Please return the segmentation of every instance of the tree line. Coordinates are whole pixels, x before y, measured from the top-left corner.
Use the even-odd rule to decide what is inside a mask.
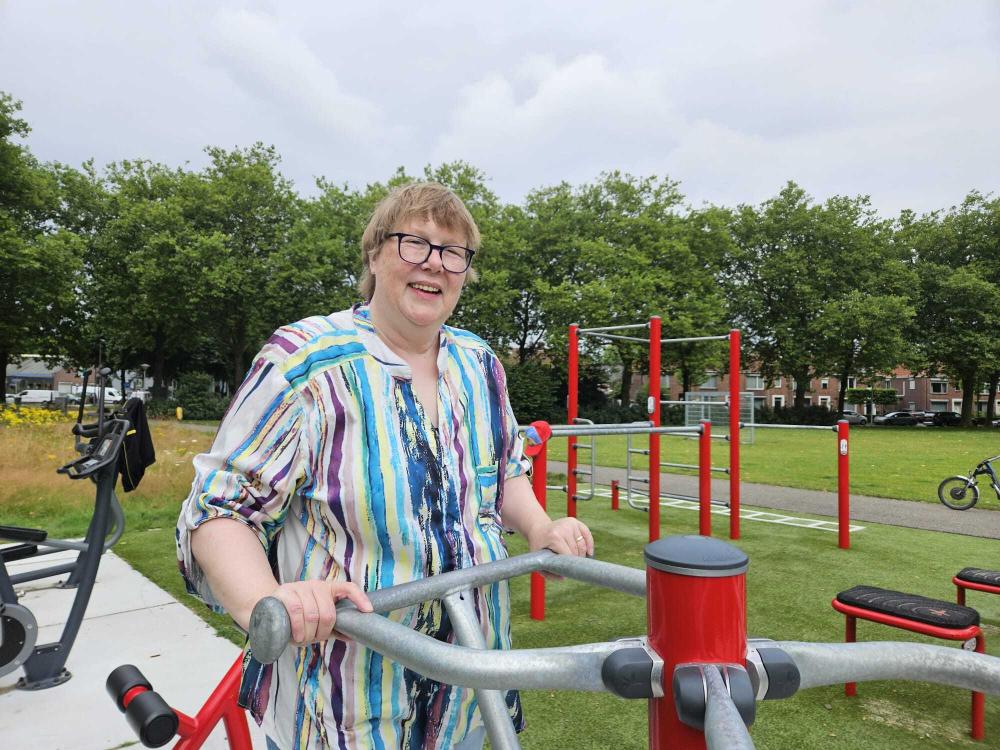
[[[810,378],[831,375],[841,379],[840,410],[848,377],[872,383],[896,366],[952,378],[964,391],[963,418],[971,421],[975,396],[984,385],[996,394],[1000,370],[1000,199],[972,190],[958,206],[921,214],[906,210],[893,219],[878,216],[867,196],[835,196],[819,203],[793,181],[760,205],[690,206],[674,179],[609,172],[582,186],[564,182],[531,190],[517,205],[499,200],[482,170],[462,161],[426,167],[419,176],[400,169],[385,180],[359,188],[321,178],[312,196],[302,196],[281,172],[280,155],[264,143],[230,150],[209,146],[204,168],[171,167],[139,159],[97,166],[39,162],[24,142],[30,130],[15,99],[0,91],[0,366],[31,350],[76,367],[102,360],[120,370],[150,364],[154,396],[165,396],[167,384],[184,373],[203,372],[235,389],[255,352],[276,327],[306,316],[344,309],[357,301],[361,234],[376,203],[394,186],[418,178],[447,184],[465,201],[483,232],[476,263],[481,278],[466,289],[452,322],[477,332],[509,360],[511,381],[520,384],[519,398],[540,413],[564,397],[566,329],[571,321],[590,327],[634,323],[661,315],[664,337],[714,336],[736,326],[744,332],[744,362],[770,381],[785,376],[796,382],[795,407],[802,407]],[[688,391],[707,370],[725,371],[726,357],[722,347],[694,342],[665,348],[664,365]],[[645,369],[645,348],[626,340],[582,341],[587,362],[621,367],[615,387],[625,404],[632,373]],[[601,371],[584,369],[596,399]]]

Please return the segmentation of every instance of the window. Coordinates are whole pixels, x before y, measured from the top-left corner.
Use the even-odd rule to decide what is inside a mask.
[[[772,385],[773,388],[781,388],[782,386],[782,379],[783,378],[780,377],[776,378]]]
[[[944,394],[948,392],[948,381],[945,379],[933,379],[931,382],[931,394]]]
[[[660,381],[661,385],[661,389],[669,389],[670,385],[670,374],[665,374],[661,376]]]
[[[847,379],[847,387],[849,388],[853,388],[857,387],[856,382],[856,378],[853,376],[849,376]]]
[[[828,396],[819,396],[818,401],[818,406],[823,407],[829,408],[830,406],[831,398]]]
[[[772,407],[783,407],[785,399],[783,395],[772,395]]]
[[[892,389],[893,387],[893,382],[891,378],[885,378],[884,381],[884,388],[887,389]]]
[[[952,410],[957,412],[961,412],[962,403],[962,399],[952,399]]]
[[[718,388],[718,377],[716,373],[706,373],[706,379],[701,383],[700,388],[704,390],[714,390]]]
[[[948,404],[947,400],[930,400],[930,410],[933,412],[941,412],[948,411]]]
[[[754,397],[754,406],[755,412],[758,411],[764,407],[766,403],[766,399],[763,397]]]
[[[912,411],[916,411],[916,403],[915,401],[912,401],[908,402],[908,410],[912,412]]]
[[[808,394],[804,396],[804,405],[807,406],[811,406],[812,402],[812,396]]]
[[[758,373],[746,373],[746,390],[764,390],[764,381],[762,376]]]
[[[909,387],[911,391],[916,390],[916,384],[915,379],[910,378],[909,383]]]
[[[829,379],[821,379],[820,383],[820,387],[823,391],[829,388]]]

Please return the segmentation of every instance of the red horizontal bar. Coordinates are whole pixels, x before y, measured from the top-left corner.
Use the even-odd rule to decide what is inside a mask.
[[[845,604],[834,598],[831,605],[839,612],[861,619],[888,625],[913,632],[948,640],[964,641],[981,635],[981,628],[975,625],[960,629],[948,628],[917,622],[905,618]]]

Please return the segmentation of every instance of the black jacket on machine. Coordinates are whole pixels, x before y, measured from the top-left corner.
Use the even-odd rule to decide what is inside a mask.
[[[123,442],[118,462],[118,470],[121,475],[124,492],[129,492],[135,489],[143,477],[146,467],[155,463],[155,454],[145,410],[144,402],[138,398],[130,398],[122,408],[122,412],[130,425]]]

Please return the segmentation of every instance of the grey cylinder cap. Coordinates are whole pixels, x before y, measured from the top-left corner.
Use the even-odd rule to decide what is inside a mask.
[[[645,560],[648,566],[661,571],[695,577],[726,577],[738,575],[746,571],[749,563],[749,558],[743,551],[724,541],[710,537],[693,535],[667,537],[647,544],[644,551]]]

